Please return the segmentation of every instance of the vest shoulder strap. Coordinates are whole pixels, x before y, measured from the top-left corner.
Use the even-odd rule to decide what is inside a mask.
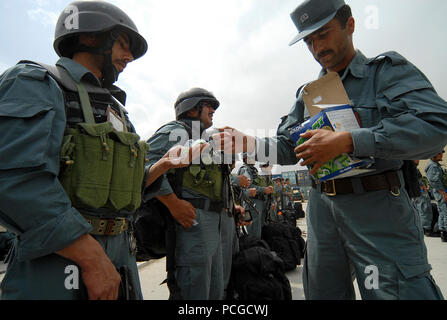
[[[29,60],[22,60],[18,63],[29,63],[37,65],[47,70],[47,71],[52,78],[64,89],[75,92],[79,92],[74,82],[67,72],[66,70],[61,67],[55,66]]]

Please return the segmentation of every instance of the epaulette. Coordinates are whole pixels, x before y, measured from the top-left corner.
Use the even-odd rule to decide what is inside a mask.
[[[390,60],[392,65],[394,66],[399,65],[403,65],[407,64],[408,60],[398,53],[394,51],[390,51],[381,54],[373,58],[368,59],[367,64],[380,62],[386,59]]]

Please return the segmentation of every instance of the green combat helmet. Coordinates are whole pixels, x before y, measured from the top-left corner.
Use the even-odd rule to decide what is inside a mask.
[[[120,32],[124,32],[129,37],[130,43],[130,50],[135,60],[139,58],[145,54],[147,50],[147,42],[139,33],[133,21],[119,8],[109,3],[102,1],[75,1],[68,5],[62,12],[57,21],[55,31],[55,39],[53,45],[54,49],[59,56],[71,58],[75,52],[89,52],[95,54],[104,56],[104,65],[102,70],[104,87],[108,87],[118,79],[118,73],[112,63],[111,58],[112,47]],[[79,44],[78,35],[86,33],[99,34],[111,31],[109,37],[101,48],[94,48],[85,46]]]
[[[207,101],[212,105],[215,110],[219,107],[220,103],[212,93],[204,89],[200,88],[194,88],[180,94],[177,99],[175,103],[175,112],[177,121],[184,114],[195,107],[200,103],[198,102]]]

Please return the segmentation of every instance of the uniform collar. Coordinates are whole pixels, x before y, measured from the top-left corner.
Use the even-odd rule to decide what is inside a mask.
[[[81,80],[86,81],[94,85],[101,87],[101,84],[97,77],[89,70],[80,64],[71,59],[63,57],[57,61],[56,65],[63,67],[70,75],[76,82],[81,82]]]
[[[367,76],[368,69],[367,65],[370,61],[370,59],[367,59],[360,50],[356,50],[356,54],[352,61],[351,62],[345,70],[343,75],[341,77],[342,81],[346,78],[349,73],[353,76],[357,78],[363,78]],[[319,75],[319,79],[320,78],[327,74],[326,70],[322,69]]]

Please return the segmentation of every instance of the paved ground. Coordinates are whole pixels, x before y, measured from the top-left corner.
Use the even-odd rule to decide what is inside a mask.
[[[143,294],[145,300],[165,300],[169,298],[169,294],[166,284],[160,285],[166,277],[165,266],[165,259],[161,259],[139,264],[140,277],[142,286]],[[304,295],[302,283],[302,266],[298,266],[295,270],[288,272],[287,275],[291,284],[293,300],[304,300]],[[299,219],[298,224],[304,234],[304,239],[306,232],[305,219]]]
[[[160,259],[142,263],[139,263],[139,270],[143,295],[145,300],[168,300],[169,294],[166,284],[160,285],[166,279],[165,263],[165,259]],[[427,248],[429,261],[433,268],[432,273],[433,277],[447,299],[447,243],[442,243],[440,238],[431,238],[425,237],[425,241]],[[302,280],[302,266],[298,266],[295,270],[288,272],[287,276],[291,284],[293,300],[304,300]],[[307,229],[305,219],[299,219],[297,224],[303,232],[305,240]],[[6,267],[4,264],[0,263],[0,282],[3,278],[3,273]],[[357,300],[361,298],[356,285]]]
[[[162,259],[139,264],[140,276],[142,285],[143,295],[145,300],[167,300],[169,295],[166,285],[158,285],[166,278],[165,265],[165,260]],[[427,248],[429,261],[433,268],[432,273],[433,277],[447,299],[447,243],[442,243],[440,238],[431,238],[425,237],[425,241]],[[304,300],[304,296],[302,280],[302,266],[298,266],[295,270],[291,271],[286,274],[290,282],[292,290],[292,300]],[[305,219],[299,219],[297,224],[303,232],[305,240],[307,228]],[[357,284],[355,282],[355,287],[357,299],[361,299]],[[304,203],[303,209],[306,208]]]

